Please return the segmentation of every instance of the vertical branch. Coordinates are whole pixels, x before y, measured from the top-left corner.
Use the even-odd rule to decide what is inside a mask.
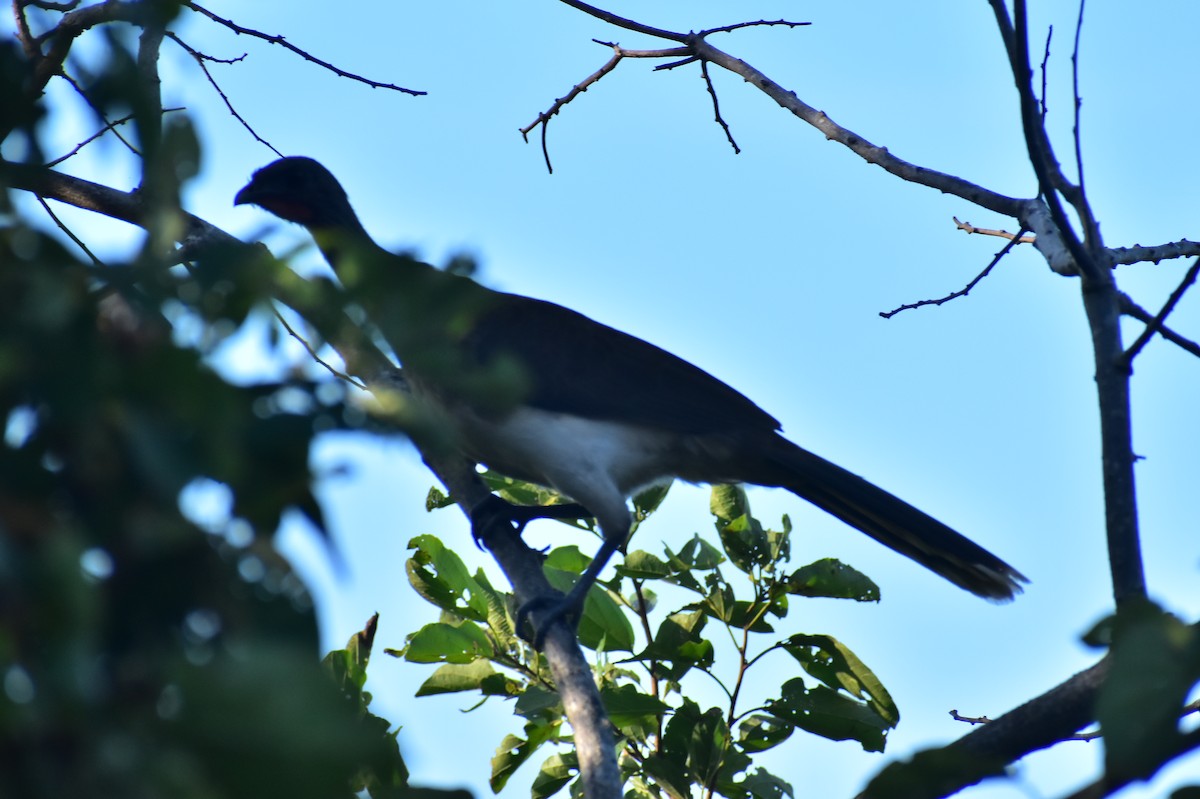
[[[1025,0],[1015,0],[1012,24],[1002,0],[990,0],[1004,40],[1021,101],[1022,122],[1030,159],[1039,181],[1039,192],[1080,275],[1082,298],[1092,338],[1100,422],[1107,541],[1114,600],[1118,606],[1146,595],[1138,526],[1129,384],[1130,370],[1124,358],[1120,326],[1121,299],[1112,270],[1111,256],[1104,248],[1091,209],[1080,186],[1071,185],[1061,173],[1032,92]],[[1065,212],[1062,199],[1071,201],[1084,225],[1085,239],[1081,242]],[[1076,109],[1079,101],[1076,83]]]

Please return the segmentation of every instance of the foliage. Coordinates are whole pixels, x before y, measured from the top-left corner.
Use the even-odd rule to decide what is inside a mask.
[[[95,113],[100,134],[115,134],[139,160],[143,218],[116,207],[93,209],[147,229],[143,245],[107,263],[81,257],[15,211],[7,188],[0,195],[0,409],[6,425],[0,449],[0,794],[7,796],[346,796],[364,790],[374,797],[413,794],[389,724],[370,713],[365,684],[374,624],[318,665],[313,612],[297,577],[272,549],[271,536],[285,513],[298,513],[322,529],[307,458],[319,432],[363,419],[344,408],[340,388],[298,377],[234,386],[213,370],[211,357],[228,337],[252,324],[267,298],[287,285],[318,307],[330,286],[301,282],[238,249],[180,254],[189,223],[180,203],[180,186],[199,171],[204,150],[186,114],[164,114],[156,89],[154,31],[198,7],[183,2],[19,3],[16,19],[75,20],[65,31],[0,43],[0,134],[7,158],[45,167],[40,131],[46,82],[65,76]],[[614,578],[592,592],[579,627],[612,721],[621,734],[622,763],[631,797],[780,797],[792,786],[754,765],[754,755],[784,743],[797,729],[881,751],[899,714],[879,680],[843,643],[825,633],[775,633],[794,597],[878,598],[872,581],[842,563],[823,559],[787,572],[791,528],[763,529],[736,488],[712,496],[720,550],[697,536],[678,552],[629,551]],[[497,789],[524,763],[543,756],[533,795],[550,796],[573,782],[578,766],[562,707],[541,659],[514,633],[512,600],[431,537],[414,538],[409,581],[444,617],[413,634],[399,654],[414,662],[439,664],[420,693],[463,692],[512,700],[523,729],[503,738],[492,766]],[[1116,597],[1134,597],[1090,639],[1111,649],[1094,713],[1105,735],[1105,780],[1143,779],[1198,741],[1178,721],[1200,676],[1198,629],[1141,600],[1140,574],[1125,575]],[[1133,313],[1106,279],[1115,251],[1104,249],[1082,185],[1071,187],[1054,168],[1032,201],[993,196],[990,203],[1036,234],[1054,269],[1092,280],[1084,304],[1118,303],[1095,312],[1099,366],[1120,376],[1100,388],[1101,405],[1118,411],[1133,358],[1163,322],[1200,263],[1131,349],[1121,353],[1116,319]],[[1001,768],[1031,748],[1014,748],[981,764],[959,757],[952,745],[886,770],[869,789],[873,796],[941,795]],[[776,652],[793,659],[804,673],[760,697],[746,697],[749,669]],[[900,176],[911,167],[819,114],[825,135]],[[1056,162],[1037,123],[1037,99],[1023,77],[1019,83],[1034,167]],[[550,551],[545,563],[558,587],[566,589],[589,562],[576,548]],[[1002,30],[1018,76],[1030,73],[1022,2]],[[555,500],[537,487],[489,475],[493,490],[530,505]],[[707,68],[715,51],[702,35],[666,34],[696,52],[722,126]],[[701,674],[723,687],[727,702],[704,708],[692,686]],[[938,172],[937,187],[976,202],[983,190]],[[1125,537],[1137,545],[1132,480],[1105,488],[1128,495]],[[803,119],[810,111],[796,94],[778,89],[776,100]],[[1128,428],[1127,414],[1105,412],[1106,441]],[[638,498],[638,522],[652,516],[662,493]],[[90,41],[87,58],[67,59],[76,38]],[[1076,210],[1083,239],[1059,206],[1062,197]],[[1157,250],[1196,254],[1187,240]],[[1123,446],[1124,470],[1132,475],[1133,449]],[[764,90],[779,88],[759,74],[753,84]]]
[[[144,185],[159,197],[144,245],[125,260],[87,262],[16,213],[7,189],[0,196],[0,416],[6,425],[0,451],[0,783],[2,796],[245,797],[348,797],[364,787],[374,797],[407,795],[407,774],[386,721],[369,714],[362,687],[370,640],[360,637],[319,664],[314,610],[300,579],[272,548],[271,537],[285,513],[300,513],[320,530],[323,520],[311,488],[308,452],[317,433],[343,424],[341,393],[299,377],[250,385],[233,385],[210,367],[210,357],[228,336],[250,324],[266,296],[246,261],[223,253],[181,265],[171,255],[181,182],[193,173],[201,151],[185,116],[160,131],[129,76],[132,55],[113,37],[102,69],[91,76],[98,113],[135,111],[136,139],[145,153]],[[24,66],[7,45],[0,54],[5,129],[16,125],[30,160],[39,158],[40,103],[21,91]]]
[[[776,633],[793,597],[833,597],[875,602],[879,589],[864,575],[837,561],[823,560],[788,571],[792,527],[786,516],[779,531],[767,529],[752,516],[744,490],[734,486],[714,487],[711,505],[721,550],[697,535],[677,553],[666,547],[660,556],[641,550],[628,552],[611,580],[595,586],[587,600],[579,626],[580,643],[595,653],[594,673],[610,718],[620,735],[620,762],[632,796],[660,798],[720,794],[731,799],[773,799],[794,793],[790,784],[754,764],[754,755],[783,743],[798,729],[835,740],[853,740],[869,751],[883,751],[888,731],[898,723],[899,711],[874,673],[844,644],[828,634]],[[470,574],[459,557],[430,535],[410,541],[409,581],[421,596],[442,610],[442,618],[410,635],[405,646],[388,652],[413,662],[440,664],[419,690],[419,696],[460,691],[510,700],[524,727],[503,737],[492,763],[491,787],[499,792],[517,769],[548,745],[533,787],[533,797],[550,796],[570,784],[576,770],[570,730],[544,661],[514,630],[514,597],[493,587],[482,572]],[[775,688],[773,696],[747,696],[752,668],[773,652],[791,656],[804,673]],[[575,546],[563,546],[548,552],[544,567],[552,582],[565,591],[590,562]],[[543,489],[489,474],[488,481],[508,499],[547,504],[558,500]],[[692,698],[698,674],[716,683],[726,697],[722,705],[703,708]],[[636,521],[644,524],[666,495],[662,487],[635,498]],[[667,611],[662,604],[665,597],[683,596],[683,604]],[[442,507],[444,499],[434,490],[429,507]]]

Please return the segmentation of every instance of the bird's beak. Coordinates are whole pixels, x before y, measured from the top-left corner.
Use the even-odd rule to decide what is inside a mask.
[[[255,188],[254,184],[250,183],[241,189],[235,196],[233,205],[257,204]]]

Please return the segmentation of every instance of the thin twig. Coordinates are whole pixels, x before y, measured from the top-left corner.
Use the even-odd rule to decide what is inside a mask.
[[[1051,50],[1051,45],[1053,30],[1053,26],[1049,25],[1044,50],[1043,59],[1040,66],[1041,72],[1041,85],[1040,114],[1044,124],[1048,111],[1047,102],[1048,66]]]
[[[217,59],[195,50],[174,33],[168,33],[167,36],[192,56],[210,84],[218,94],[231,114],[250,134],[254,139],[267,147],[279,157],[283,158],[283,154],[271,144],[260,136],[236,110],[227,96],[218,84],[208,69],[205,62],[210,60],[221,63],[235,63],[245,58],[245,54],[239,58],[227,60]]]
[[[1178,346],[1196,357],[1200,357],[1200,344],[1182,336],[1164,324],[1160,324],[1158,332],[1164,339]],[[1132,317],[1148,325],[1155,317],[1135,302],[1127,294],[1121,293],[1120,298],[1122,314]]]
[[[80,4],[81,0],[67,0],[64,2],[53,2],[50,0],[28,0],[25,4],[46,10],[64,12],[72,10]]]
[[[1079,91],[1079,55],[1085,4],[1085,0],[1080,1],[1071,60],[1072,64],[1073,114],[1073,138],[1079,196],[1078,201],[1072,202],[1083,219],[1087,236],[1092,240],[1098,232],[1098,227],[1091,215],[1090,206],[1086,200],[1084,169],[1081,142],[1081,97]]]
[[[79,143],[71,150],[65,154],[48,162],[44,166],[53,167],[76,155],[87,145],[101,137],[106,133],[111,131],[116,127],[133,120],[135,114],[131,113],[119,119],[107,123],[98,131]],[[163,108],[163,114],[187,110],[183,107]]]
[[[762,20],[738,23],[730,25],[707,29],[700,31],[697,35],[702,37],[715,33],[723,33],[730,32],[752,27],[775,26],[781,26],[792,28],[812,25],[812,22],[797,22],[780,19],[772,21]]]
[[[273,307],[272,311],[275,317],[289,335],[301,344],[310,357],[318,364],[326,369],[331,375],[360,389],[366,390],[366,385],[354,377],[337,369],[320,357],[309,341],[298,333],[288,322],[278,309]]]
[[[79,83],[67,73],[64,71],[59,75],[72,86],[76,92],[98,116],[102,120],[106,123],[106,128],[112,132],[116,138],[120,141],[134,154],[141,157],[142,153],[139,149],[125,138],[114,126],[117,123],[109,123],[102,109],[97,106],[87,94]]]
[[[546,137],[549,121],[555,115],[566,105],[596,82],[615,69],[623,57],[623,53],[617,45],[610,45],[614,51],[613,56],[598,70],[573,87],[568,93],[561,98],[557,98],[547,111],[543,112],[530,124],[520,129],[523,138],[528,142],[528,133],[538,125],[542,126],[541,137],[543,153],[548,172],[552,174],[553,170],[546,142]]]
[[[952,709],[949,713],[952,719],[973,725],[988,724],[994,720],[986,716],[975,717],[963,716],[956,709]],[[1102,732],[1098,731],[1079,733],[1064,737],[1063,740],[1068,740],[1089,741],[1098,739],[1102,737]]]
[[[715,120],[723,130],[728,141],[733,149],[735,154],[740,154],[741,151],[733,137],[729,126],[723,118],[720,111],[718,97],[708,71],[707,62],[701,60],[701,72],[706,85],[707,90],[712,99]]]
[[[1122,355],[1123,366],[1127,368],[1148,342],[1161,328],[1166,318],[1172,311],[1189,287],[1195,282],[1200,271],[1200,258],[1196,258],[1181,282],[1172,293],[1158,314],[1149,322],[1136,340]]]
[[[999,237],[1010,240],[1017,239],[1018,237],[1008,231],[997,229],[980,228],[975,226],[968,222],[961,221],[956,217],[952,217],[957,229],[962,230],[969,234],[976,234]],[[1036,237],[1032,235],[1025,235],[1018,239],[1018,243],[1036,243]]]
[[[190,0],[184,0],[183,5],[225,27],[239,35],[247,35],[270,43],[279,45],[308,61],[317,65],[341,77],[363,83],[371,87],[392,90],[414,96],[427,95],[425,91],[415,90],[373,80],[344,70],[318,58],[306,51],[292,44],[281,35],[269,35],[257,30],[241,26],[229,19],[223,18]]]
[[[939,306],[950,301],[967,295],[980,281],[986,277],[999,262],[1022,238],[1027,231],[1023,227],[1016,235],[1007,242],[1000,252],[998,252],[987,266],[962,289],[938,299],[922,300],[915,303],[903,305],[890,311],[879,313],[881,317],[888,319],[903,311],[930,305]]]
[[[95,266],[104,266],[103,262],[90,250],[87,246],[53,211],[47,202],[45,198],[37,195],[36,199],[57,227],[89,257]]]

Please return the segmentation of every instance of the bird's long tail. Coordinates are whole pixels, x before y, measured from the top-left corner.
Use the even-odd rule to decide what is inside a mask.
[[[967,591],[992,601],[1008,601],[1022,591],[1021,583],[1029,581],[1018,570],[941,522],[864,479],[780,437],[776,438],[767,458],[773,478],[763,483],[785,488],[897,552],[917,562]]]

